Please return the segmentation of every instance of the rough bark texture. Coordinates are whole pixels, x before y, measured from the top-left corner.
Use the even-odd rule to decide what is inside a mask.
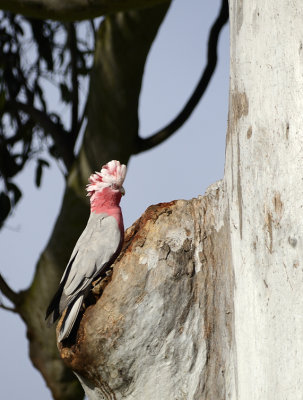
[[[133,151],[133,143],[138,133],[138,102],[145,61],[151,45],[169,6],[165,5],[145,10],[121,13],[108,17],[101,25],[98,33],[95,60],[90,87],[88,117],[88,124],[81,150],[69,176],[60,212],[50,239],[37,265],[33,282],[27,290],[23,292],[17,307],[18,312],[26,323],[30,347],[30,356],[33,363],[41,372],[55,399],[62,400],[78,399],[83,397],[83,391],[73,374],[61,361],[56,347],[55,330],[47,328],[44,320],[46,307],[55,291],[74,245],[85,225],[88,215],[88,204],[84,188],[91,171],[97,170],[110,159],[117,159],[126,164]],[[134,51],[137,57],[132,57]]]
[[[303,218],[303,152],[302,118],[303,100],[303,10],[301,0],[255,0],[251,1],[231,1],[231,59],[230,122],[227,143],[225,179],[230,209],[230,226],[235,283],[234,301],[235,307],[235,337],[237,348],[238,399],[258,399],[296,400],[302,398],[303,354],[302,334],[303,330],[303,284],[302,222]]]
[[[150,207],[140,219],[127,231],[124,249],[114,267],[111,281],[96,304],[87,309],[82,319],[75,344],[61,346],[61,357],[77,373],[90,399],[224,399],[228,396],[233,379],[232,363],[233,353],[233,271],[230,254],[230,243],[228,231],[228,216],[225,212],[224,192],[220,184],[214,184],[205,197],[188,201],[177,201]]]
[[[161,3],[167,3],[171,0],[96,0],[92,1],[82,0],[71,0],[67,1],[57,0],[0,0],[0,9],[8,10],[15,13],[19,13],[27,16],[42,19],[52,19],[66,21],[70,21],[90,19],[104,15],[116,13],[122,11],[151,7]]]
[[[302,118],[303,100],[303,8],[300,0],[230,1],[231,31],[231,75],[229,125],[227,138],[225,175],[222,183],[211,187],[204,197],[188,201],[179,201],[150,208],[128,231],[124,251],[115,266],[112,279],[95,305],[88,307],[82,319],[75,341],[60,346],[61,357],[76,372],[90,399],[158,399],[165,400],[178,399],[296,400],[302,398],[303,318],[302,222],[303,218],[303,154]]]

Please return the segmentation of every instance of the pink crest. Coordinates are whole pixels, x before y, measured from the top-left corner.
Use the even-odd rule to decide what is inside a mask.
[[[89,177],[89,183],[86,188],[88,192],[88,196],[92,195],[95,192],[101,192],[105,187],[110,187],[114,190],[120,190],[123,184],[125,178],[126,172],[126,166],[118,161],[112,160],[102,167],[100,172],[96,172]]]

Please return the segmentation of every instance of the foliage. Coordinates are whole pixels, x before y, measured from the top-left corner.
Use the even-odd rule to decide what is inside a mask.
[[[0,18],[0,178],[1,182],[0,199],[0,227],[23,195],[13,179],[30,161],[36,162],[36,175],[34,179],[37,187],[40,187],[44,168],[50,166],[45,157],[47,153],[59,163],[67,173],[74,159],[74,151],[75,143],[83,122],[85,110],[82,110],[83,115],[79,118],[79,108],[84,108],[85,99],[79,102],[79,89],[86,86],[93,59],[95,30],[93,20],[80,23],[66,23],[31,19],[8,12],[0,11]],[[58,91],[60,101],[52,111],[53,105],[49,104],[45,96],[45,91]],[[65,117],[67,108],[70,115],[70,121]],[[64,114],[57,111],[64,109]]]
[[[108,12],[95,34],[95,22],[69,23],[35,20],[1,11],[0,30],[0,75],[0,107],[2,116],[0,130],[0,180],[4,187],[0,191],[0,226],[22,195],[16,184],[16,175],[30,162],[36,163],[36,186],[43,184],[43,171],[48,165],[49,158],[55,159],[66,177],[66,186],[61,208],[48,244],[38,261],[32,284],[28,289],[15,293],[0,273],[0,291],[14,306],[9,308],[0,302],[0,307],[14,312],[21,316],[26,325],[31,359],[35,367],[40,370],[55,399],[68,400],[82,398],[83,394],[79,384],[59,359],[55,342],[55,332],[46,328],[43,319],[45,309],[55,289],[76,240],[84,226],[88,214],[78,188],[84,185],[89,172],[97,165],[110,159],[116,158],[126,163],[132,155],[151,149],[164,141],[182,125],[190,115],[209,84],[217,62],[217,47],[219,34],[228,17],[228,0],[222,0],[221,9],[209,35],[207,63],[199,81],[190,98],[177,116],[163,128],[148,136],[140,137],[138,130],[138,103],[146,57],[170,3],[164,0],[161,6],[142,8],[128,11]],[[81,128],[87,119],[87,124],[79,154],[75,154],[75,145]],[[86,101],[89,75],[91,79],[88,106]],[[21,0],[19,13],[24,11],[26,1]],[[56,105],[49,103],[49,97],[58,99]],[[5,4],[11,8],[12,1]],[[88,9],[96,6],[87,4]],[[68,13],[69,21],[72,14]]]

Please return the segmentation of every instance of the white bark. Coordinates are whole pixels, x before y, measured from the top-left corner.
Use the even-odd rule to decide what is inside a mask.
[[[245,400],[254,399],[297,400],[303,398],[303,339],[303,259],[302,255],[303,201],[303,118],[303,5],[301,0],[230,1],[231,35],[231,76],[230,99],[230,122],[227,140],[225,179],[230,211],[230,225],[233,265],[235,277],[235,289],[234,293],[237,390],[237,398]]]
[[[222,183],[212,186],[204,197],[187,202],[180,201],[149,210],[129,232],[127,246],[115,267],[112,280],[95,306],[87,310],[80,326],[76,345],[61,347],[61,355],[80,377],[90,399],[163,400],[233,399],[242,400],[302,400],[303,354],[303,260],[302,253],[303,189],[303,137],[302,133],[303,97],[303,9],[301,0],[251,0],[246,2],[230,0],[231,37],[231,75],[229,125],[227,138],[225,175]]]

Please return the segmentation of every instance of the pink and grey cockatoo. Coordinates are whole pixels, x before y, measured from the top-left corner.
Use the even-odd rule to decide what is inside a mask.
[[[58,337],[59,342],[68,337],[74,325],[84,299],[91,289],[92,282],[114,262],[120,251],[123,243],[124,231],[122,213],[119,205],[121,197],[124,193],[123,183],[126,175],[126,166],[115,160],[112,160],[102,167],[101,171],[91,175],[86,189],[90,198],[91,213],[86,227],[77,242],[62,277],[59,288],[51,301],[46,313],[46,318],[49,325],[53,323],[58,319],[65,309],[67,309]]]

